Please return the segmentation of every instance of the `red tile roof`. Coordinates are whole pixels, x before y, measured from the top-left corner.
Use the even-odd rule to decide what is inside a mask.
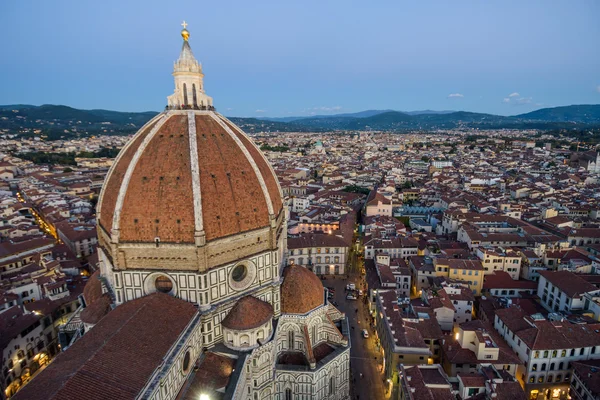
[[[282,211],[282,202],[276,178],[259,149],[233,125],[216,114],[195,114],[195,120],[203,226],[207,241],[270,226],[266,196],[263,192],[259,179],[245,153],[249,153],[265,184],[275,216]],[[153,242],[158,236],[163,243],[194,243],[195,217],[190,152],[188,113],[170,114],[164,123],[148,143],[138,159],[125,192],[120,218],[120,240],[124,242]],[[99,224],[109,233],[111,228],[118,194],[128,167],[151,127],[151,125],[137,134],[112,167],[101,195]],[[233,132],[232,136],[212,116],[228,124]]]
[[[580,297],[581,294],[588,292],[599,290],[597,287],[572,272],[562,270],[564,271],[541,271],[538,273],[546,279],[569,297]]]
[[[71,347],[57,356],[55,360],[14,396],[14,400],[103,400],[109,398],[113,400],[134,400],[177,339],[198,311],[191,303],[160,293],[155,293],[126,303],[112,311]]]
[[[229,312],[222,322],[223,327],[236,330],[246,330],[256,328],[264,324],[273,318],[273,306],[270,304],[250,295],[248,295],[240,299]]]
[[[281,286],[281,309],[283,313],[290,314],[304,314],[324,304],[324,289],[321,280],[311,271],[301,266],[295,265],[290,265],[284,269],[284,280]]]

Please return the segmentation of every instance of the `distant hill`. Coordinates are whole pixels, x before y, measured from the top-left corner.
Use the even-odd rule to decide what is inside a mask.
[[[532,112],[515,116],[516,118],[524,120],[530,120],[552,122],[572,122],[588,124],[593,124],[600,123],[600,105],[573,105],[567,106],[540,109]]]
[[[564,107],[548,108],[514,116],[501,116],[490,114],[461,111],[425,111],[404,112],[385,110],[368,110],[362,112],[308,117],[288,118],[230,118],[248,133],[267,132],[309,132],[359,130],[394,131],[426,130],[462,128],[493,129],[509,128],[514,129],[565,129],[595,127],[600,127],[600,105],[573,105]],[[158,113],[153,111],[143,112],[121,112],[106,110],[82,110],[60,105],[0,105],[0,129],[26,136],[34,135],[33,131],[40,131],[49,140],[99,134],[119,135],[133,133]]]
[[[455,111],[446,110],[442,111],[428,110],[422,110],[418,111],[413,111],[403,112],[409,115],[413,115],[430,114],[447,114],[455,112]]]
[[[158,112],[121,112],[105,110],[82,110],[60,105],[25,106],[15,105],[8,106],[0,106],[0,129],[20,130],[24,128],[32,130],[40,130],[51,139],[74,137],[78,135],[95,134],[124,134],[135,132]]]
[[[364,118],[376,115],[387,112],[394,111],[392,110],[368,110],[354,113],[347,113],[324,115],[303,116],[289,117],[259,117],[256,119],[265,120],[275,121],[282,122],[290,122],[300,120],[307,120],[327,118]]]

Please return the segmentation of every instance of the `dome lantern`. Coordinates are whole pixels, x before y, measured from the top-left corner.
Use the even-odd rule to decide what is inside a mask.
[[[214,110],[212,97],[206,95],[204,90],[202,66],[195,58],[189,43],[190,32],[186,29],[188,24],[184,21],[182,25],[184,28],[181,32],[183,43],[179,58],[175,63],[173,73],[175,84],[175,89],[173,94],[168,97],[167,109],[185,109]]]

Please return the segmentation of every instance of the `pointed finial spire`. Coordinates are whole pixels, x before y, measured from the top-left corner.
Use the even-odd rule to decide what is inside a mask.
[[[183,31],[182,29],[181,34],[184,40],[187,41],[188,41],[190,35],[188,30],[186,29],[188,24],[184,20],[181,25],[182,27],[183,25]]]

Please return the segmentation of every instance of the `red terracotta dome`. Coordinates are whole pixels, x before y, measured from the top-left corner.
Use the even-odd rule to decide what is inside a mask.
[[[324,304],[324,289],[320,279],[311,271],[306,268],[296,265],[290,265],[284,269],[284,280],[281,287],[281,309],[283,313],[290,314],[304,314]]]
[[[246,296],[241,298],[230,311],[222,322],[223,327],[235,330],[247,330],[256,328],[264,324],[273,318],[273,307],[272,305],[253,296]]]
[[[108,174],[98,205],[98,219],[100,228],[122,242],[154,243],[157,237],[163,243],[195,243],[195,237],[204,236],[207,241],[270,226],[270,217],[276,218],[282,210],[281,192],[274,172],[261,152],[245,133],[226,118],[212,110],[168,110],[155,117],[143,127],[122,150]]]

